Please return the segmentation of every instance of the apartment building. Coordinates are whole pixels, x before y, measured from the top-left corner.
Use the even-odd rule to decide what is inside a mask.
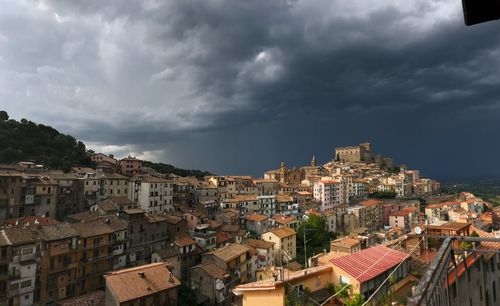
[[[79,233],[68,223],[60,223],[50,226],[41,226],[38,232],[41,243],[40,248],[41,256],[39,276],[40,282],[40,304],[44,305],[56,302],[74,296],[76,292],[76,284],[78,276],[78,263],[77,259],[78,253],[78,246],[77,242]]]
[[[130,176],[142,174],[142,161],[136,158],[137,157],[127,156],[129,157],[120,160],[118,166],[120,173],[124,175]]]
[[[192,267],[190,272],[191,276],[191,288],[194,288],[198,294],[197,299],[202,301],[205,297],[210,305],[220,305],[225,302],[230,294],[229,287],[231,280],[231,275],[226,271],[215,264],[208,262]]]
[[[274,257],[277,262],[280,263],[279,259],[283,258],[283,251],[285,254],[285,258],[296,258],[296,232],[292,229],[288,227],[279,227],[281,228],[276,228],[271,231],[265,233],[260,236],[262,240],[274,243],[274,248],[275,252]]]
[[[113,255],[111,252],[111,242],[113,231],[107,224],[98,220],[84,221],[80,223],[73,223],[72,226],[78,232],[77,253],[78,270],[77,271],[77,281],[75,293],[77,295],[84,294],[104,287],[104,281],[102,277],[103,274],[113,269]]]
[[[328,211],[333,210],[334,207],[345,203],[346,195],[346,191],[343,183],[337,180],[320,180],[314,184],[313,193],[314,198],[320,203],[320,211]]]
[[[170,212],[174,211],[173,200],[173,183],[165,179],[148,175],[136,175],[130,180],[129,187],[129,199],[139,204],[138,205],[149,213]]]
[[[5,263],[1,266],[0,277],[1,280],[4,273],[4,280],[0,282],[4,284],[0,286],[0,295],[5,302],[0,302],[0,305],[13,305],[28,306],[37,303],[36,288],[36,277],[38,270],[38,264],[40,261],[40,254],[37,243],[36,231],[31,228],[23,227],[12,227],[1,230],[2,239],[0,239],[2,243],[1,261]]]
[[[168,263],[159,262],[135,267],[112,272],[104,276],[106,285],[105,296],[105,304],[108,306],[117,306],[140,305],[149,306],[158,305],[173,306],[178,305],[178,289],[181,283],[168,268]]]
[[[231,279],[235,281],[234,283],[239,281],[244,283],[251,279],[252,277],[250,273],[251,263],[250,261],[252,257],[250,248],[244,245],[236,243],[231,243],[219,249],[216,249],[211,252],[202,255],[202,263],[212,263],[230,275]]]
[[[100,172],[98,175],[99,182],[99,186],[98,199],[100,201],[104,200],[110,197],[114,197],[127,196],[128,198],[129,190],[129,177],[115,173],[110,173]]]

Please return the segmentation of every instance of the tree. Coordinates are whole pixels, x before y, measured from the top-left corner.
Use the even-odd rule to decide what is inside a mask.
[[[307,256],[308,258],[315,254],[321,253],[325,250],[329,250],[330,241],[335,238],[335,234],[331,233],[326,230],[326,224],[325,219],[319,216],[315,215],[310,215],[307,220],[301,224],[297,231],[297,246],[301,246],[302,250],[297,252],[297,261],[300,263],[305,263],[304,253],[303,246],[304,237],[304,233],[306,230],[305,236],[307,243]]]
[[[350,298],[349,298],[345,301],[345,305],[348,306],[362,306],[364,302],[364,301],[363,297],[359,294],[355,294],[355,295]]]
[[[9,120],[9,116],[7,112],[5,111],[0,111],[0,121],[5,121]]]

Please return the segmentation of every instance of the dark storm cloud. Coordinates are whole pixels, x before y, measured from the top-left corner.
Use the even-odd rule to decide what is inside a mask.
[[[315,153],[327,161],[334,146],[371,140],[382,152],[419,167],[431,174],[479,172],[487,173],[489,169],[474,163],[480,157],[471,148],[494,136],[493,131],[498,130],[500,67],[499,37],[496,22],[467,28],[463,24],[459,1],[344,1],[310,0],[305,1],[265,0],[246,1],[214,0],[150,1],[3,1],[0,16],[0,103],[13,115],[51,124],[84,140],[98,150],[120,154],[134,153],[143,157],[221,172],[249,172],[254,175],[284,159],[299,166]],[[481,159],[499,151],[500,144],[492,142],[490,152],[482,152]],[[451,154],[455,155],[443,163],[435,162]]]

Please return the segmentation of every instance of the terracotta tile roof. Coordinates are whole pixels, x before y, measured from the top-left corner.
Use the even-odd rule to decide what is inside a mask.
[[[273,216],[273,220],[278,223],[284,225],[288,224],[296,220],[296,217],[294,216],[282,216],[278,214],[277,214]]]
[[[218,279],[223,280],[231,275],[227,273],[226,272],[226,271],[220,268],[214,264],[212,263],[204,263],[193,267],[192,269],[200,268],[215,279]]]
[[[430,224],[426,226],[427,228],[434,229],[452,230],[457,231],[462,230],[470,226],[470,224],[469,223],[455,222],[447,222],[443,224]]]
[[[382,204],[385,202],[381,200],[369,199],[367,200],[361,201],[360,204],[366,207],[370,207],[374,205]]]
[[[226,262],[229,262],[234,259],[250,251],[250,248],[244,245],[242,245],[238,243],[232,243],[221,248],[213,251],[212,254],[217,257]]]
[[[257,214],[251,214],[246,216],[245,217],[245,218],[247,221],[260,222],[264,221],[268,219],[269,218],[263,215]]]
[[[431,209],[438,208],[442,208],[446,206],[452,207],[455,206],[460,206],[460,202],[456,201],[445,201],[447,202],[443,202],[434,204],[430,204],[425,207],[426,208],[433,208]]]
[[[253,182],[256,183],[274,183],[278,184],[278,181],[273,179],[254,179]]]
[[[312,195],[312,193],[310,192],[304,191],[300,191],[298,192],[297,193],[297,194],[305,196],[306,195]]]
[[[288,271],[284,273],[284,282],[289,282],[298,281],[302,279],[309,279],[315,277],[319,274],[331,272],[333,267],[326,265],[321,266],[313,267],[293,272],[292,271]],[[264,280],[253,282],[245,284],[239,285],[235,288],[235,291],[239,291],[270,290],[275,289],[277,285],[282,285],[283,281],[276,281],[272,278]]]
[[[342,247],[346,247],[350,248],[356,245],[360,245],[360,241],[356,239],[348,237],[343,237],[345,238],[341,238],[331,241],[330,245],[333,245]]]
[[[70,221],[71,222],[75,221],[92,220],[98,219],[101,216],[99,212],[97,211],[87,211],[85,212],[79,213],[66,216],[66,219]]]
[[[285,227],[276,228],[276,229],[270,231],[270,233],[272,233],[279,237],[279,238],[283,238],[295,235],[297,233],[292,229],[290,228],[285,226]],[[263,235],[265,235],[264,233]]]
[[[196,243],[192,238],[185,236],[186,237],[181,237],[176,239],[174,243],[181,247],[191,245]]]
[[[113,231],[110,227],[110,226],[105,223],[98,220],[94,220],[96,221],[92,221],[77,223],[73,223],[72,225],[75,230],[77,230],[78,234],[83,238],[93,237],[97,236],[106,235],[113,233]]]
[[[406,258],[407,254],[396,250],[394,250],[382,245],[379,245],[339,258],[331,259],[330,263],[340,268],[362,283],[374,278],[397,265]]]
[[[273,242],[256,239],[249,239],[244,242],[247,246],[248,246],[259,249],[269,249],[273,247],[275,243]]]
[[[281,203],[292,202],[294,201],[293,197],[288,195],[277,195],[276,198],[277,202]]]
[[[232,235],[228,234],[230,233],[223,232],[219,232],[217,233],[216,234],[216,243],[219,244],[223,243],[231,239],[232,239]]]
[[[113,291],[115,297],[120,303],[132,300],[170,289],[181,285],[181,282],[171,274],[171,273],[167,268],[167,263],[154,263],[145,265],[113,272],[104,276],[106,281],[106,285]],[[171,282],[168,280],[171,278]]]
[[[388,215],[391,216],[408,216],[411,212],[412,214],[413,210],[403,209],[402,210],[393,212]]]
[[[241,229],[238,225],[234,225],[226,224],[224,225],[223,225],[221,230],[224,232],[236,233],[237,232]]]
[[[478,237],[487,238],[500,238],[493,233],[487,232],[480,229],[474,226],[471,226],[471,232],[475,232],[480,236]],[[483,241],[485,242],[481,242],[481,246],[486,248],[500,250],[500,242],[493,242]]]
[[[4,229],[3,229],[1,230],[0,231],[0,247],[3,246],[11,245],[11,242],[10,242],[8,237]]]
[[[5,225],[10,226],[24,226],[27,224],[31,225],[29,226],[36,225],[52,225],[58,223],[56,220],[49,217],[35,216],[28,216],[24,217],[9,219],[5,221]]]
[[[56,305],[59,306],[86,306],[90,305],[97,306],[105,306],[105,294],[103,290],[97,290],[99,291],[94,291],[77,297],[60,301],[58,301]]]
[[[35,243],[37,239],[37,232],[32,228],[10,227],[12,228],[7,228],[3,229],[0,235],[4,241],[4,245],[18,245],[31,243]]]
[[[144,209],[140,208],[133,208],[129,209],[124,209],[124,212],[127,214],[144,214],[146,211]]]
[[[46,226],[42,226],[38,233],[39,233],[42,238],[48,241],[52,241],[66,239],[79,236],[79,232],[69,223],[59,223],[55,225]]]
[[[147,183],[163,183],[161,184],[169,183],[169,181],[163,178],[158,177],[150,175],[137,175],[132,178],[133,181],[137,181]]]
[[[171,215],[164,215],[162,216],[166,219],[167,223],[172,224],[176,224],[182,221],[183,219],[180,217],[175,216]]]
[[[178,249],[174,247],[167,247],[167,248],[155,251],[154,253],[156,253],[161,259],[170,258],[176,256],[177,256],[180,254],[179,249]]]
[[[323,184],[339,184],[340,182],[341,181],[333,180],[320,180],[319,182]]]

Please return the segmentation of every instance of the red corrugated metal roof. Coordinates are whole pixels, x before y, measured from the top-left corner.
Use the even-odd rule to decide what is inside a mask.
[[[407,254],[396,250],[394,250],[382,245],[379,245],[342,257],[329,260],[332,264],[340,268],[362,283],[374,278],[379,275],[400,263],[406,258]]]

